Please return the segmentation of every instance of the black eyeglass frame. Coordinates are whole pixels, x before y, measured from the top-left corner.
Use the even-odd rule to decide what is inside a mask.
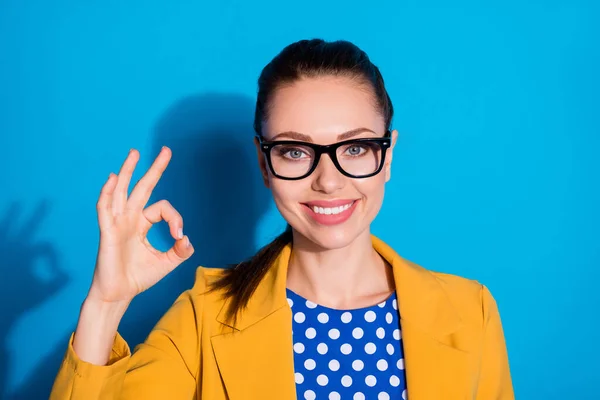
[[[351,139],[327,145],[320,145],[314,143],[290,140],[276,141],[265,141],[262,135],[255,135],[259,142],[261,150],[265,154],[269,168],[275,177],[285,180],[298,180],[306,178],[314,172],[320,160],[322,154],[328,154],[338,171],[349,178],[360,179],[371,177],[376,175],[381,172],[385,161],[387,150],[391,145],[391,131],[387,130],[383,137]],[[348,173],[342,168],[337,159],[337,149],[342,146],[353,143],[360,143],[362,142],[377,143],[381,148],[382,154],[380,164],[375,172],[365,175],[357,176]],[[271,157],[271,149],[277,145],[299,145],[309,147],[315,152],[315,159],[310,169],[302,176],[293,178],[281,176],[276,173],[273,167]]]

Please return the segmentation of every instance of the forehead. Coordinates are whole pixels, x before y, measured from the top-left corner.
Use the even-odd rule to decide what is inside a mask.
[[[271,99],[268,119],[263,127],[264,135],[269,138],[281,132],[292,131],[303,133],[311,136],[316,143],[329,143],[334,142],[338,134],[358,128],[367,128],[379,133],[383,134],[385,128],[384,120],[376,108],[372,92],[369,87],[347,78],[333,77],[323,77],[319,78],[308,78],[302,79],[290,85],[278,88]]]

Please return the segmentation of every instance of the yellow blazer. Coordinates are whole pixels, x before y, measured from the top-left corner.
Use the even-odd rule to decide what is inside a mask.
[[[247,308],[232,326],[224,318],[226,302],[217,293],[205,294],[207,284],[223,270],[198,267],[194,288],[183,292],[142,344],[138,345],[132,356],[126,342],[117,333],[108,366],[97,366],[81,361],[72,349],[72,337],[57,375],[50,400],[139,399],[264,400],[296,400],[292,340],[292,314],[286,299],[286,277],[291,245],[287,245],[250,300]],[[408,396],[409,400],[452,400],[456,399],[499,400],[514,399],[504,338],[497,306],[488,289],[477,282],[451,275],[431,272],[401,257],[382,241],[373,236],[372,243],[377,252],[392,265],[398,300],[405,357]]]

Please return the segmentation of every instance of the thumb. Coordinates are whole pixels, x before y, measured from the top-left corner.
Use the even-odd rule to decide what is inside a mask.
[[[178,266],[184,261],[191,257],[194,252],[193,246],[189,240],[189,238],[186,234],[184,237],[176,241],[172,247],[168,250],[166,254],[168,259],[170,263],[171,270],[175,269]]]

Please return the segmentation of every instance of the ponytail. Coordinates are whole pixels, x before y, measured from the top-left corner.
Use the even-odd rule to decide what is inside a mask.
[[[260,249],[255,255],[231,268],[226,269],[223,275],[209,284],[210,287],[209,292],[219,290],[223,290],[223,297],[226,299],[230,298],[229,308],[226,312],[226,318],[231,321],[235,321],[237,316],[247,305],[249,300],[261,281],[270,269],[277,257],[285,247],[287,245],[292,242],[292,227],[288,224],[286,230],[278,236],[271,242]]]

